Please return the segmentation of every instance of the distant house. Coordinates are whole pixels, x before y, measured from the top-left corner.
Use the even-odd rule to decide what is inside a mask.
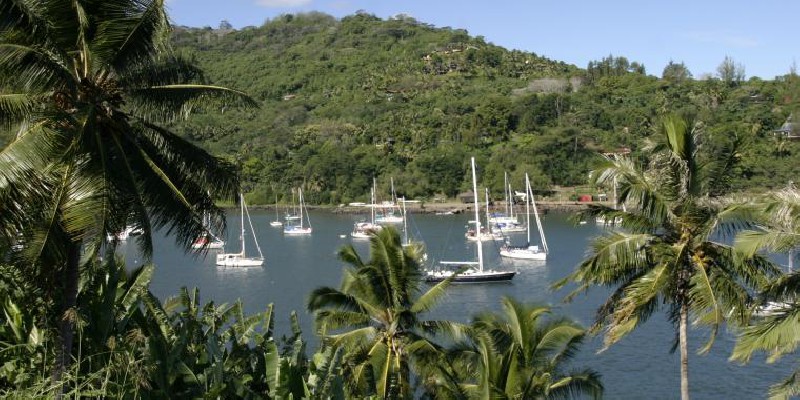
[[[463,203],[472,203],[475,201],[474,198],[475,197],[473,192],[471,191],[467,191],[469,192],[465,192],[461,193],[457,196],[459,200]]]
[[[289,101],[295,98],[296,96],[296,94],[287,94],[283,96],[283,101]]]
[[[782,137],[788,139],[800,139],[800,126],[799,126],[793,122],[793,115],[790,115],[787,119],[785,123],[779,128],[773,131],[773,135]]]

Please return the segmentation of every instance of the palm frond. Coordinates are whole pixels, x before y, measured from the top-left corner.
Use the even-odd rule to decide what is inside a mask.
[[[153,63],[142,65],[138,65],[133,68],[129,68],[118,75],[118,83],[121,87],[132,88],[144,88],[166,86],[175,84],[204,83],[204,78],[203,71],[197,67],[195,60],[182,55],[172,54],[160,55]]]
[[[91,44],[93,53],[97,54],[98,60],[116,70],[123,70],[133,65],[138,65],[152,61],[157,54],[167,49],[168,44],[169,22],[165,12],[163,0],[150,0],[133,2],[111,2],[105,6],[105,18],[97,23],[97,34]]]
[[[315,319],[317,326],[317,331],[322,334],[326,334],[331,331],[335,331],[344,328],[355,328],[368,326],[371,321],[369,315],[359,312],[340,310],[320,310],[315,313]]]
[[[760,230],[747,230],[740,233],[736,236],[735,243],[736,247],[748,254],[754,254],[761,249],[779,252],[788,252],[800,247],[800,232],[786,230],[780,229]]]
[[[47,25],[37,13],[37,8],[41,4],[22,0],[8,0],[0,3],[0,31],[4,32],[13,30],[25,32],[27,35],[32,36],[46,34],[47,30]]]
[[[593,399],[599,399],[603,397],[604,387],[602,383],[600,374],[590,369],[583,369],[585,370],[573,371],[549,385],[547,399],[571,399],[584,398],[584,396],[588,396]]]
[[[68,67],[53,54],[44,49],[12,43],[0,43],[0,70],[15,72],[11,75],[6,74],[6,78],[12,82],[14,87],[19,87],[40,92],[55,89],[59,90],[72,91],[76,89],[76,83]]]
[[[416,299],[410,308],[411,311],[415,313],[421,313],[429,311],[438,304],[439,301],[447,294],[446,290],[452,283],[454,276],[450,276],[445,280],[436,284],[423,294]]]
[[[622,294],[614,303],[609,303],[607,326],[604,342],[603,351],[611,345],[617,342],[640,324],[646,321],[658,307],[661,295],[666,285],[670,283],[672,271],[669,264],[659,264],[640,276],[621,286],[620,290]],[[599,312],[604,311],[603,307],[598,313],[598,318],[603,315]]]
[[[800,395],[800,370],[796,370],[782,382],[771,387],[769,391],[770,400],[786,400]]]
[[[591,255],[582,262],[571,275],[553,284],[553,288],[558,289],[573,281],[582,285],[567,296],[567,300],[584,291],[591,285],[609,285],[631,278],[647,266],[648,260],[644,249],[653,242],[654,237],[648,234],[630,234],[619,232],[613,232],[594,240],[591,246]]]
[[[0,126],[7,129],[29,117],[35,104],[34,100],[29,94],[23,93],[7,93],[5,94],[0,94]]]
[[[796,328],[800,322],[800,307],[796,304],[791,304],[775,313],[752,325],[744,328],[739,336],[730,359],[745,362],[749,361],[752,354],[758,351],[768,352],[770,361],[775,361],[783,355],[794,352],[800,343],[796,334]]]
[[[181,118],[186,118],[196,107],[217,107],[221,109],[228,107],[256,108],[258,104],[244,92],[223,87],[197,84],[174,84],[132,89],[129,93],[130,104],[133,114],[146,120],[157,121],[171,121]]]

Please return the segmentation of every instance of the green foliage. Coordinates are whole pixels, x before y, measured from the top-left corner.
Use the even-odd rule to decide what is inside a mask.
[[[605,329],[605,345],[609,346],[619,341],[659,310],[666,309],[680,342],[682,365],[688,366],[686,331],[690,315],[693,323],[710,327],[710,338],[700,351],[707,352],[712,345],[719,328],[726,323],[743,325],[747,323],[747,309],[752,294],[780,271],[772,263],[757,255],[742,255],[729,246],[710,239],[715,235],[723,237],[747,222],[747,214],[741,212],[740,207],[720,197],[730,188],[726,175],[734,174],[738,151],[736,143],[716,149],[703,140],[702,126],[689,117],[670,116],[666,118],[650,149],[653,155],[645,170],[626,157],[610,158],[602,168],[593,172],[592,177],[597,184],[618,185],[616,204],[627,204],[628,212],[605,207],[593,207],[583,215],[584,220],[599,216],[609,220],[621,218],[624,231],[612,231],[594,240],[588,257],[582,261],[571,275],[555,285],[559,288],[571,280],[579,285],[573,294],[595,286],[607,286],[613,289],[607,301],[599,308],[594,330]],[[688,373],[682,368],[682,398],[688,397]]]
[[[439,398],[552,399],[602,397],[603,387],[598,373],[590,369],[578,371],[565,371],[564,366],[575,355],[587,332],[577,324],[569,319],[550,316],[550,307],[529,304],[522,304],[510,298],[502,298],[503,311],[499,313],[483,313],[475,316],[467,340],[455,344],[428,380],[434,386]]]
[[[458,29],[432,27],[411,18],[382,19],[362,12],[338,20],[318,12],[280,16],[261,25],[236,31],[178,27],[172,41],[182,53],[190,54],[211,82],[246,89],[263,104],[259,112],[226,109],[221,115],[204,109],[192,120],[172,127],[214,154],[224,156],[240,166],[247,191],[264,191],[271,187],[283,196],[301,184],[311,203],[341,203],[364,199],[373,176],[384,182],[394,175],[399,191],[418,197],[458,193],[469,180],[452,166],[473,155],[483,159],[524,158],[524,163],[507,162],[505,166],[511,174],[537,173],[536,189],[583,184],[589,171],[602,159],[596,154],[630,148],[633,156],[647,162],[643,140],[655,133],[658,119],[669,112],[693,111],[715,133],[714,141],[733,135],[749,144],[741,153],[743,170],[730,184],[734,190],[782,186],[790,177],[800,155],[797,142],[788,142],[771,135],[791,112],[798,111],[797,80],[749,81],[730,86],[717,79],[693,80],[683,63],[671,63],[660,78],[646,75],[644,66],[618,55],[591,62],[585,70],[529,53],[497,47]],[[490,188],[502,187],[502,176],[492,175],[485,182]],[[445,166],[432,165],[441,153],[446,155]],[[273,195],[264,195],[265,202],[275,200]]]
[[[311,292],[307,307],[315,316],[317,328],[327,347],[344,349],[342,375],[349,394],[354,397],[377,395],[381,398],[393,399],[410,398],[415,391],[415,374],[433,357],[439,352],[439,346],[431,340],[437,334],[452,338],[464,329],[459,324],[449,321],[427,321],[421,319],[422,315],[432,309],[443,295],[450,281],[444,281],[423,292],[422,269],[418,262],[419,254],[413,249],[403,247],[398,233],[393,227],[387,227],[371,238],[370,259],[365,263],[350,244],[339,251],[340,258],[352,267],[345,270],[340,290],[323,286]]]

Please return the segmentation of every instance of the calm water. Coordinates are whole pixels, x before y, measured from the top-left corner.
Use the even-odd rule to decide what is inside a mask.
[[[202,302],[229,303],[241,298],[249,312],[261,311],[270,303],[274,303],[279,333],[286,333],[289,311],[296,310],[300,316],[306,339],[313,342],[312,318],[304,311],[307,293],[320,286],[338,287],[343,266],[336,258],[337,249],[351,241],[347,235],[360,216],[334,214],[322,211],[310,213],[314,235],[303,237],[283,237],[281,228],[270,227],[268,222],[275,218],[274,213],[254,211],[251,215],[266,261],[264,267],[243,269],[215,267],[213,251],[205,257],[195,257],[175,248],[173,239],[155,238],[153,262],[157,265],[151,289],[161,299],[176,295],[181,287],[199,287]],[[487,266],[516,269],[519,273],[511,284],[455,285],[447,297],[431,316],[465,322],[475,313],[487,310],[499,310],[501,296],[512,296],[523,301],[551,304],[557,313],[564,314],[588,326],[592,321],[596,307],[604,301],[608,292],[604,289],[593,289],[566,305],[561,302],[568,289],[557,292],[549,290],[551,284],[569,274],[582,258],[591,238],[602,233],[603,228],[592,225],[574,226],[567,220],[567,215],[549,214],[543,222],[550,250],[547,263],[502,261],[497,250],[500,242],[483,244]],[[602,344],[602,337],[591,338],[576,359],[575,367],[590,367],[601,373],[608,399],[679,399],[679,355],[669,353],[675,332],[662,313],[654,315],[648,322],[606,352],[595,354]],[[734,340],[728,333],[719,336],[710,354],[697,356],[694,351],[701,347],[706,337],[702,330],[690,330],[690,388],[694,399],[741,399],[764,398],[768,387],[790,373],[790,364],[766,365],[761,357],[744,366],[727,362]],[[469,260],[475,257],[475,244],[466,242],[462,236],[470,215],[439,216],[414,214],[408,230],[427,244],[430,260]],[[239,215],[229,215],[228,251],[238,251]],[[129,266],[141,262],[133,244],[123,246]],[[368,242],[357,242],[353,245],[368,259]],[[257,255],[252,237],[248,232],[248,255]],[[524,232],[513,238],[524,242]]]

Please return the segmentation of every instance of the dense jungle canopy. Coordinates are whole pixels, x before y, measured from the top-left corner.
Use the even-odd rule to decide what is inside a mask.
[[[727,57],[714,76],[693,77],[687,66],[673,61],[662,71],[646,71],[645,66],[614,54],[581,68],[527,52],[504,49],[458,28],[435,27],[402,15],[386,20],[362,12],[340,19],[321,13],[286,15],[268,21],[262,26],[235,30],[223,21],[218,28],[175,27],[172,42],[179,52],[192,58],[205,73],[205,82],[243,90],[260,102],[260,109],[197,110],[191,119],[171,127],[207,150],[232,160],[241,169],[245,191],[252,202],[286,201],[292,187],[303,185],[309,203],[334,204],[367,199],[373,176],[378,179],[380,196],[388,195],[389,177],[393,178],[399,195],[430,200],[435,195],[453,196],[467,188],[466,163],[470,155],[477,155],[485,182],[498,196],[502,192],[503,174],[507,170],[515,183],[528,171],[537,190],[585,184],[588,172],[604,152],[629,151],[644,162],[648,154],[641,152],[659,117],[671,112],[695,114],[707,133],[707,147],[722,149],[736,141],[744,142],[739,178],[731,183],[733,191],[782,187],[792,180],[800,158],[800,143],[775,132],[800,105],[800,81],[793,69],[781,77],[745,79],[744,67]]]

